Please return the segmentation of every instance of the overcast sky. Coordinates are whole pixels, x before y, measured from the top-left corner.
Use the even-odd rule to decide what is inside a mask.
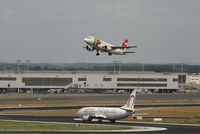
[[[31,60],[31,62],[53,62],[64,63],[85,62],[108,63],[116,60],[124,62],[157,63],[179,63],[200,64],[200,0],[0,0],[0,62],[14,62],[18,59],[23,60]],[[94,36],[111,43],[118,45],[126,38],[129,38],[129,46],[139,42],[138,48],[132,50],[136,50],[136,54],[131,54],[124,56],[109,56],[103,52],[98,58],[94,52],[90,52],[83,49],[84,45],[83,38],[89,35]]]

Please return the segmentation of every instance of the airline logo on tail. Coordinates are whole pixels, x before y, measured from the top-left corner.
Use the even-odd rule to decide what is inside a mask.
[[[84,121],[90,121],[94,119],[98,119],[99,123],[100,122],[104,119],[111,121],[113,124],[116,120],[121,119],[130,116],[135,113],[134,105],[136,96],[136,90],[133,90],[127,102],[127,104],[119,108],[105,107],[85,107],[80,109],[77,113],[78,116]]]
[[[122,42],[121,46],[126,47],[128,43],[128,39],[126,39]]]
[[[131,96],[130,97],[127,103],[127,107],[132,108],[134,107],[135,96],[133,95]]]
[[[134,110],[135,101],[136,97],[136,90],[133,90],[128,100],[126,105],[125,105],[120,108],[127,110],[132,110],[130,111]]]

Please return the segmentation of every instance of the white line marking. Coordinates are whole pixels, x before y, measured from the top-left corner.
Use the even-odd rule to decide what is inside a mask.
[[[60,132],[58,131],[63,132],[139,132],[154,131],[160,131],[167,130],[167,128],[154,127],[150,127],[136,126],[131,127],[134,129],[122,130],[38,130],[41,131],[49,131]],[[53,122],[37,121],[31,121],[15,120],[3,120],[6,121],[21,122],[29,122],[44,123],[49,123],[64,124],[78,124],[76,123],[69,123],[57,122]],[[94,125],[103,125],[101,124],[91,124]],[[24,130],[27,131],[36,131],[34,130]],[[78,123],[81,124],[86,124],[84,123]],[[11,130],[5,130],[8,131],[13,131]],[[18,130],[16,131],[20,131],[22,130]],[[112,126],[114,125],[109,125]],[[118,125],[121,126],[123,125]],[[12,130],[15,131],[17,130]],[[116,126],[115,124],[114,126]]]

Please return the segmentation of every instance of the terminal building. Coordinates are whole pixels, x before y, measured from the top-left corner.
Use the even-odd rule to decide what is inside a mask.
[[[187,76],[186,83],[189,84],[200,84],[200,75],[198,74],[191,74]]]
[[[100,72],[91,71],[87,72],[82,72],[76,71],[78,72],[58,71],[38,71],[20,72],[20,73],[9,71],[11,72],[5,71],[7,72],[0,72],[0,88],[1,92],[14,91],[46,91],[52,89],[62,89],[63,91],[76,89],[93,90],[100,92],[104,90],[113,90],[117,91],[122,90],[127,90],[134,89],[150,91],[155,92],[176,92],[178,89],[178,74],[163,73],[147,72],[140,72],[124,71],[119,73],[109,72],[100,71]]]

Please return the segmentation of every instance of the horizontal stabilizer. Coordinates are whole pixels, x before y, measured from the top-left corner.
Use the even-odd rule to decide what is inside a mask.
[[[127,111],[135,111],[135,109],[128,108],[125,106],[123,106],[121,107],[120,108]]]

